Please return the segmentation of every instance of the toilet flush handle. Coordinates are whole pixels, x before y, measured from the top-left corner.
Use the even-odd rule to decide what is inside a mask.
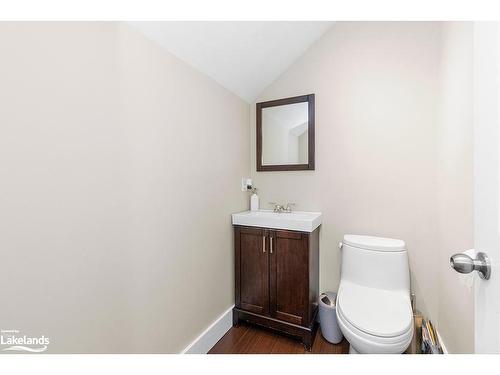
[[[339,242],[338,247],[340,249],[342,249],[343,245],[343,243],[341,242]]]

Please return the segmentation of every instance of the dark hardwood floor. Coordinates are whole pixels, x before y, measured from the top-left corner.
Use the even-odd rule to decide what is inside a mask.
[[[349,350],[349,344],[345,339],[340,343],[336,345],[327,342],[322,336],[318,328],[315,339],[311,352],[306,351],[304,346],[300,341],[274,332],[266,329],[254,326],[241,322],[238,327],[231,328],[213,347],[208,354],[347,354]]]

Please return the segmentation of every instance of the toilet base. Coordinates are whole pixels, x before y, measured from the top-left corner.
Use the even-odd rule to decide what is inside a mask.
[[[349,354],[359,354],[359,353],[350,343],[349,348]]]

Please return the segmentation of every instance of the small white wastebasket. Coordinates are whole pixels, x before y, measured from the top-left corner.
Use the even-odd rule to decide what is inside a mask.
[[[323,337],[328,341],[334,344],[337,344],[341,342],[343,338],[343,335],[338,325],[336,313],[336,298],[337,294],[333,292],[324,292],[319,297],[319,317],[321,332]]]

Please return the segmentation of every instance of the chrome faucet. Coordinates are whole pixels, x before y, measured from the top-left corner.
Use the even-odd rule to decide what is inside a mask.
[[[273,211],[276,213],[291,213],[292,211],[292,206],[295,206],[295,203],[287,203],[285,207],[285,205],[281,205],[274,202],[269,202],[269,204],[273,205]]]

